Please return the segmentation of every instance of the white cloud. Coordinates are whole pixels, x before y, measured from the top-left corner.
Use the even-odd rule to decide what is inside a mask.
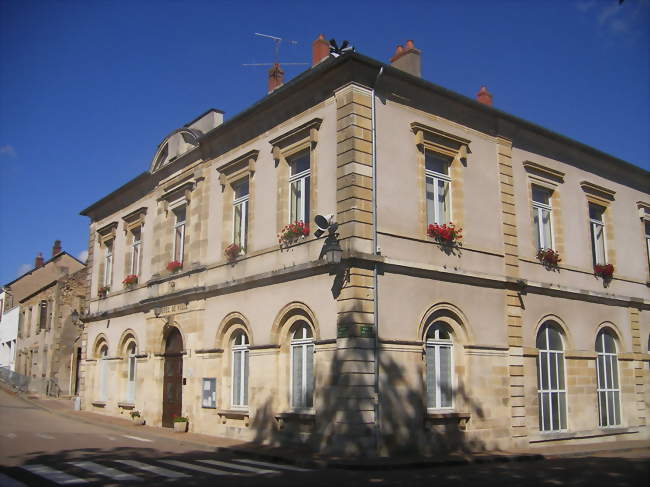
[[[28,264],[21,264],[18,268],[17,272],[16,277],[20,277],[21,276],[32,269],[32,266]]]
[[[4,146],[0,146],[0,156],[4,156],[12,158],[15,158],[17,154],[13,146],[9,145],[2,145]]]
[[[610,18],[620,12],[620,7],[618,3],[614,3],[608,7],[604,8],[601,12],[598,18],[598,22],[602,25],[607,22]]]
[[[576,4],[576,8],[580,11],[582,12],[586,12],[590,10],[591,8],[595,6],[595,0],[591,0],[589,1],[580,1]]]
[[[84,263],[87,261],[88,255],[88,251],[87,249],[82,251],[78,254],[77,259]]]

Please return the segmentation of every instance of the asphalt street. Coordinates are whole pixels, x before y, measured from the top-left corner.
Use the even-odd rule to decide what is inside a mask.
[[[130,431],[76,420],[37,407],[1,390],[0,395],[0,487],[75,485],[101,486],[154,485],[202,486],[219,485],[255,486],[260,485],[307,486],[339,486],[378,485],[382,486],[455,485],[463,483],[506,486],[537,485],[606,486],[615,487],[647,485],[650,448],[608,453],[576,458],[562,458],[521,462],[488,463],[439,467],[366,470],[304,468],[278,462],[263,461],[237,453],[217,450],[211,446],[201,447],[175,439],[152,434],[143,427]]]

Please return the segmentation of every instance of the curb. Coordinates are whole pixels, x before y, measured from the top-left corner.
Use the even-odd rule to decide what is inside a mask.
[[[611,452],[626,452],[649,446],[649,444],[619,448],[602,448],[598,449],[555,453],[545,453],[537,452],[490,454],[486,453],[460,455],[434,459],[420,459],[409,461],[389,463],[385,461],[357,462],[348,462],[337,459],[321,458],[303,458],[275,452],[267,452],[245,447],[233,446],[219,446],[200,442],[186,437],[176,438],[163,434],[159,434],[156,429],[149,427],[146,433],[158,438],[177,441],[202,448],[210,448],[217,452],[223,452],[247,456],[255,459],[309,468],[329,468],[347,470],[369,471],[374,470],[395,470],[416,469],[496,463],[513,463],[583,456]],[[91,419],[76,415],[74,410],[60,410],[49,408],[19,392],[8,389],[0,382],[0,389],[28,404],[50,413],[78,421],[86,424],[90,424],[112,430],[133,433],[133,429],[125,425],[100,423]]]

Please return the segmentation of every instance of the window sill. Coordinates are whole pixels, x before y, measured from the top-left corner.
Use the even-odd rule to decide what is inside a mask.
[[[460,430],[466,430],[467,424],[471,418],[471,414],[466,412],[459,412],[451,411],[445,412],[437,410],[439,411],[427,411],[425,418],[425,425],[426,429],[432,429],[439,425],[443,425],[456,424]]]
[[[274,416],[280,430],[282,430],[287,423],[293,423],[314,424],[316,416],[313,410],[300,410],[298,411],[290,411],[277,414]]]
[[[221,420],[222,424],[225,424],[227,418],[239,419],[244,421],[245,426],[249,425],[250,418],[250,414],[249,410],[245,409],[220,409],[216,411]]]
[[[107,403],[104,401],[92,401],[92,403],[91,404],[96,407],[103,408],[105,407]]]
[[[529,440],[530,444],[573,439],[585,439],[621,435],[638,433],[638,429],[629,427],[605,427],[600,429],[577,431],[573,432],[569,431],[564,431],[556,432],[552,431],[548,432],[540,432],[535,435],[530,435]]]
[[[135,404],[134,403],[124,402],[118,402],[117,406],[123,409],[131,410],[135,408]]]

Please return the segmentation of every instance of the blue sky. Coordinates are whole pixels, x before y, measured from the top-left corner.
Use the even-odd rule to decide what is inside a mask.
[[[398,45],[411,38],[422,52],[423,78],[472,98],[483,83],[494,94],[494,106],[650,170],[648,53],[650,20],[648,0],[604,0],[510,1],[354,1],[350,2],[274,1],[221,2],[183,1],[62,1],[0,0],[0,285],[32,267],[37,251],[49,256],[53,240],[62,239],[64,250],[81,257],[88,243],[88,219],[78,212],[148,168],[157,145],[168,133],[212,107],[225,111],[226,120],[265,96],[266,68],[240,66],[244,63],[273,61],[273,41],[253,36],[254,32],[273,34],[299,42],[282,46],[280,57],[285,62],[310,62],[312,42],[321,31],[328,38],[349,39],[362,54],[387,62]],[[307,67],[287,67],[286,78],[291,78]]]

